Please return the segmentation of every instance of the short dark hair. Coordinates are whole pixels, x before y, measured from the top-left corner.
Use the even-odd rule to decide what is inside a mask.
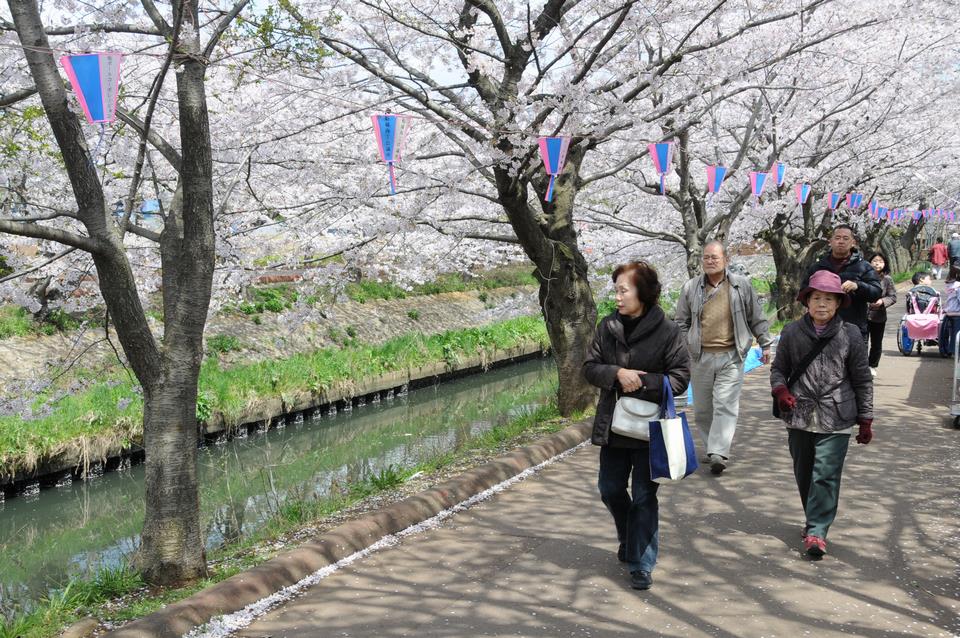
[[[858,241],[858,235],[856,230],[849,224],[845,223],[841,223],[834,226],[831,232],[831,238],[839,229],[845,229],[849,230],[854,240],[854,241]]]
[[[911,280],[914,285],[918,285],[920,283],[920,279],[931,276],[931,273],[928,271],[917,271],[912,276]]]
[[[943,237],[937,237],[937,243],[942,243],[944,241]]]
[[[612,274],[612,280],[615,284],[621,274],[629,273],[632,285],[636,288],[638,299],[648,308],[659,304],[659,299],[661,292],[661,286],[656,269],[646,261],[631,261],[617,266]]]
[[[875,257],[879,256],[884,262],[884,266],[881,270],[881,274],[887,275],[891,273],[889,260],[887,259],[886,255],[878,251],[874,251],[869,257],[867,261],[872,262]]]

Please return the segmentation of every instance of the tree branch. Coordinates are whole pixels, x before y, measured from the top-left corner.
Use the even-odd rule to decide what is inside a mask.
[[[37,87],[30,87],[28,88],[20,89],[10,93],[0,95],[0,108],[5,108],[30,97],[38,92]]]
[[[165,20],[152,0],[141,0],[141,4],[149,17],[161,34],[165,36],[170,36],[172,33],[172,28]]]
[[[74,252],[78,248],[74,247],[70,247],[38,265],[32,267],[26,270],[14,273],[1,278],[0,279],[0,284],[26,275],[41,269],[54,262]]]
[[[0,220],[0,232],[21,236],[54,241],[69,246],[83,250],[92,254],[97,254],[100,250],[99,243],[92,238],[75,234],[70,232],[33,223],[27,223],[8,220]]]
[[[163,34],[158,31],[145,26],[132,24],[96,23],[95,24],[79,25],[45,28],[44,33],[50,36],[58,36],[89,32],[116,33],[122,33],[148,35],[159,36]],[[5,21],[0,24],[0,31],[15,31],[14,25]]]
[[[204,48],[202,54],[203,57],[209,59],[222,36],[226,31],[231,23],[242,11],[245,7],[249,4],[250,0],[238,0],[234,5],[230,12],[218,23],[216,28],[210,39]]]
[[[151,129],[147,134],[147,139],[160,153],[177,172],[180,172],[182,159],[178,151],[168,142],[154,130]],[[145,130],[145,123],[137,118],[133,115],[121,109],[117,109],[117,117],[132,127],[143,137]]]
[[[476,8],[485,14],[489,18],[496,33],[505,58],[511,58],[513,50],[513,45],[503,19],[496,6],[489,0],[466,0],[468,4]]]

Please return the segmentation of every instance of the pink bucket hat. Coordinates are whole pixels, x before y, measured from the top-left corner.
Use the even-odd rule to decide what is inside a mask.
[[[809,296],[815,291],[821,291],[836,294],[841,296],[841,307],[846,307],[850,305],[851,301],[848,295],[842,290],[840,277],[836,274],[828,270],[817,270],[810,278],[807,286],[798,293],[797,300],[806,307]]]

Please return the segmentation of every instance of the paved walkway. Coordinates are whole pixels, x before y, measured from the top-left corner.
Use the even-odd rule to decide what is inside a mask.
[[[476,636],[949,636],[960,635],[960,432],[953,429],[948,414],[953,363],[932,352],[906,358],[896,352],[893,317],[876,385],[877,411],[874,442],[868,446],[851,445],[843,481],[840,512],[829,538],[829,554],[819,563],[808,560],[799,552],[801,515],[783,428],[770,419],[766,367],[748,375],[732,466],[718,478],[704,469],[681,484],[660,489],[661,554],[650,592],[630,590],[625,568],[617,562],[613,523],[596,495],[598,450],[589,445],[489,500],[449,519],[442,527],[411,536],[330,575],[300,597],[263,616],[236,635],[252,638],[371,636],[471,637]]]

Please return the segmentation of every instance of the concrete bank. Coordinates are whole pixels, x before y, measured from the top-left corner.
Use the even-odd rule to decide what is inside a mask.
[[[249,431],[268,428],[286,418],[295,418],[297,414],[328,410],[332,405],[342,411],[347,404],[357,406],[385,397],[389,393],[395,394],[537,357],[546,354],[540,343],[529,342],[512,349],[492,351],[467,357],[457,361],[436,363],[386,374],[357,383],[343,383],[323,392],[306,392],[285,396],[266,397],[251,406],[235,424],[227,423],[218,412],[208,422],[199,424],[198,441],[236,434],[241,430]],[[31,472],[21,471],[0,477],[0,494],[15,495],[23,491],[52,486],[66,477],[81,479],[89,475],[97,475],[131,463],[141,462],[144,455],[143,448],[137,444],[130,447],[85,445],[76,447],[50,458],[44,459]]]

